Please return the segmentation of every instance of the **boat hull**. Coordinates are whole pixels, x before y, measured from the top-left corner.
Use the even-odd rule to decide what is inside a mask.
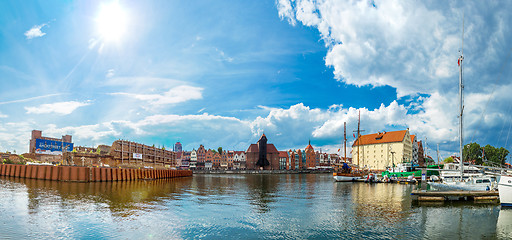
[[[464,182],[457,182],[439,183],[429,182],[430,187],[437,190],[442,191],[489,191],[491,186],[487,185],[479,185],[481,184],[476,185],[472,184],[468,184]]]
[[[498,184],[498,188],[500,200],[501,205],[507,207],[512,207],[512,176],[501,176],[500,180]]]
[[[334,180],[337,182],[350,182],[355,181],[362,178],[361,176],[354,175],[342,174],[344,175],[337,174],[339,175],[333,175]]]

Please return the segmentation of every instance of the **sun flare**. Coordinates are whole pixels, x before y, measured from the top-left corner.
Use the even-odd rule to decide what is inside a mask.
[[[117,1],[110,3],[101,5],[99,13],[97,19],[97,29],[100,36],[103,41],[114,41],[116,42],[120,40],[126,32],[128,23],[128,16],[125,10],[121,7]]]

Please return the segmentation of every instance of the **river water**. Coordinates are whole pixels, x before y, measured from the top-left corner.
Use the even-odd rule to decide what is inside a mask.
[[[329,174],[300,174],[258,175],[197,175],[193,177],[152,181],[73,183],[5,177],[0,177],[0,238],[29,239],[102,239],[330,239],[409,239],[413,238],[436,239],[512,239],[512,210],[500,209],[499,205],[452,204],[419,206],[411,202],[410,192],[413,186],[393,184],[335,183]]]

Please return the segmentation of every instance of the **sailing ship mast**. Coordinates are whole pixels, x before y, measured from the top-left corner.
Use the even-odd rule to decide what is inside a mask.
[[[358,122],[357,135],[357,165],[360,169],[359,162],[360,158],[359,154],[360,150],[359,152],[360,140],[360,132],[365,130],[360,130],[360,109],[359,112]]]
[[[346,122],[344,122],[344,161],[347,162],[346,153],[346,140],[347,142],[346,133]]]
[[[463,101],[463,87],[464,89],[463,80],[463,59],[464,61],[463,53],[463,49],[464,27],[464,16],[463,18],[462,40],[462,44],[461,53],[458,59],[459,71],[459,91],[460,103],[459,108],[460,112],[459,119],[459,137],[460,143],[459,141],[460,147],[460,162],[461,182],[463,179],[463,112],[464,108]]]

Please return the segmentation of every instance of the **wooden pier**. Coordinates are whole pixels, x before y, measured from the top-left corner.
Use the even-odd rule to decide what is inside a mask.
[[[453,201],[472,201],[482,203],[496,202],[499,200],[499,196],[498,191],[430,191],[414,190],[410,193],[413,197],[413,201],[424,202],[430,202]]]

